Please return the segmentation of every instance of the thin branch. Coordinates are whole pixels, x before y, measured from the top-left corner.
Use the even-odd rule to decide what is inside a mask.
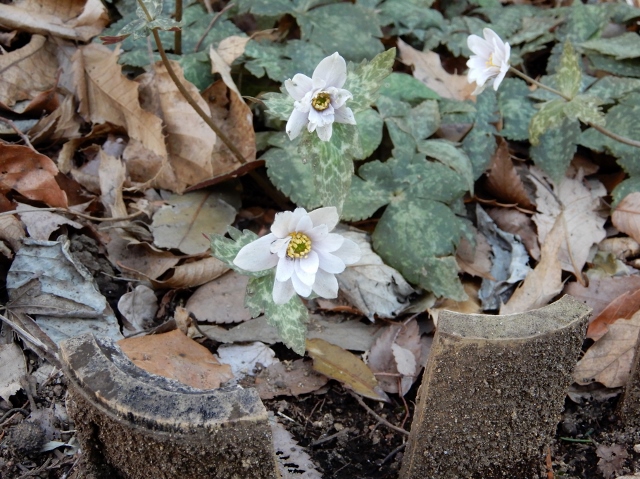
[[[7,124],[8,125],[20,136],[27,146],[37,153],[37,151],[31,143],[27,135],[24,134],[17,126],[12,120],[2,117],[0,117],[0,121]]]
[[[182,29],[180,28],[174,32],[174,52],[177,56],[182,54]],[[182,0],[176,0],[175,11],[175,21],[180,22],[182,21],[183,5]]]
[[[386,426],[395,431],[405,435],[409,435],[409,432],[392,424],[384,418],[371,409],[363,400],[360,396],[353,392],[349,390],[347,390],[358,402],[366,411],[374,417],[382,424]]]
[[[207,35],[221,16],[224,13],[235,5],[231,2],[228,4],[214,16],[210,23],[201,36],[196,45],[194,49],[194,53],[198,51],[202,43]]]
[[[49,208],[30,209],[20,210],[14,210],[0,213],[0,217],[12,215],[35,212],[54,212],[67,213],[85,219],[98,222],[116,221],[120,221],[132,219],[147,213],[143,211],[139,211],[130,215],[122,217],[111,217],[105,218],[95,217],[64,208],[51,207]]]

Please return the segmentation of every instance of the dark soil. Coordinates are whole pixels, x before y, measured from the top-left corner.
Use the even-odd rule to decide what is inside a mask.
[[[266,406],[306,449],[325,478],[376,479],[397,479],[403,453],[404,435],[388,428],[371,415],[339,383],[331,382],[328,387],[316,393],[297,397],[284,397],[264,402]],[[43,453],[39,452],[40,445],[51,439],[74,445],[73,425],[64,414],[66,391],[65,378],[58,372],[53,372],[39,385],[35,384],[38,369],[49,366],[28,351],[31,378],[30,385],[11,398],[11,403],[0,402],[0,479],[34,478],[81,479],[84,475],[77,464],[78,454],[72,447],[62,447]],[[551,457],[555,477],[566,479],[599,479],[640,472],[640,447],[633,448],[640,443],[640,430],[623,427],[615,413],[618,397],[603,401],[586,401],[581,406],[567,399],[565,411],[559,423],[555,440],[551,447]],[[408,413],[402,400],[394,394],[391,405],[365,400],[369,407],[393,425],[409,429],[416,391],[415,386],[406,397]],[[616,457],[599,465],[598,446],[611,446],[617,445],[628,457]],[[28,419],[17,407],[32,415]],[[614,472],[606,477],[601,470]]]

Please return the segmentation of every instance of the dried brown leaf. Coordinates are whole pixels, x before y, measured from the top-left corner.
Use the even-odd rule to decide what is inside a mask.
[[[39,240],[48,240],[53,232],[59,229],[61,225],[67,225],[77,229],[82,229],[83,225],[71,220],[64,216],[48,211],[34,211],[34,207],[20,203],[17,204],[17,210],[23,223],[24,223],[31,238]],[[22,212],[27,209],[29,212]]]
[[[492,158],[491,164],[487,173],[486,187],[496,198],[505,203],[516,204],[523,208],[532,209],[534,206],[516,169],[511,158],[507,143],[503,138],[499,138],[498,147]]]
[[[22,241],[25,236],[24,228],[19,219],[12,215],[5,216],[0,216],[0,241],[6,241],[14,252],[18,250],[22,245]]]
[[[475,87],[467,81],[466,75],[453,75],[448,73],[442,66],[439,55],[435,52],[427,51],[422,52],[415,49],[400,39],[397,42],[399,48],[401,61],[407,65],[414,65],[414,71],[412,75],[444,98],[459,100],[464,100],[470,97]]]
[[[313,368],[318,372],[328,377],[339,381],[358,394],[375,400],[388,402],[389,398],[380,387],[371,369],[357,356],[339,347],[321,339],[307,339],[306,348],[309,355],[314,361]]]
[[[529,216],[515,209],[507,208],[489,208],[486,211],[500,229],[509,233],[519,236],[531,257],[537,260],[540,260],[540,248],[538,242],[538,237],[534,227],[534,223]]]
[[[610,303],[590,324],[587,331],[586,337],[593,339],[596,341],[607,333],[609,325],[615,322],[619,319],[630,319],[640,308],[640,289],[632,292],[628,291],[622,294]]]
[[[547,236],[543,244],[539,263],[514,293],[510,299],[500,310],[500,314],[508,314],[522,312],[541,307],[545,305],[562,290],[563,285],[562,278],[562,268],[558,258],[564,239],[564,226],[560,217]]]
[[[614,474],[618,474],[622,472],[625,461],[628,456],[626,449],[622,445],[614,444],[608,446],[601,444],[596,447],[596,454],[600,459],[598,462],[598,468],[603,475],[605,479],[611,478]]]
[[[640,288],[640,276],[634,275],[635,276],[617,277],[611,277],[600,279],[591,279],[588,286],[584,286],[576,282],[568,283],[564,291],[565,294],[569,294],[586,303],[592,310],[592,317],[597,317],[615,298],[628,291],[634,291]]]
[[[107,153],[101,149],[99,155],[99,169],[98,173],[99,177],[101,194],[101,201],[108,213],[108,216],[115,218],[128,216],[128,213],[122,195],[122,191],[125,179],[125,173],[126,169],[124,163],[119,159]]]
[[[249,277],[230,270],[218,278],[202,285],[196,290],[186,303],[185,308],[196,317],[198,321],[222,324],[243,322],[251,319],[251,314],[244,306],[245,292]]]
[[[56,57],[55,46],[44,37],[39,35],[34,35],[28,44],[21,48],[0,55],[0,70],[2,74],[0,78],[0,102],[7,107],[13,107],[17,101],[34,99],[39,93],[50,89],[55,85],[58,67]],[[0,17],[4,20],[1,9],[8,6],[0,4]]]
[[[629,377],[637,344],[638,335],[640,331],[640,310],[629,319],[619,319],[609,326],[608,331],[588,349],[576,366],[573,373],[574,380],[579,384],[587,384],[596,381],[610,388],[625,386]]]
[[[303,359],[299,359],[292,362],[280,362],[271,365],[261,371],[256,378],[255,387],[262,399],[271,399],[279,395],[294,396],[310,393],[319,389],[327,383],[329,378],[314,371],[310,362]]]
[[[226,264],[214,257],[209,257],[200,260],[175,267],[172,275],[169,279],[161,281],[156,280],[151,282],[155,287],[162,288],[189,288],[201,285],[217,278],[229,270]]]
[[[640,192],[634,192],[629,194],[618,204],[611,217],[613,224],[617,229],[633,238],[635,241],[640,242]]]
[[[86,42],[100,33],[109,22],[109,18],[105,7],[100,0],[23,0],[5,4],[0,4],[0,16],[4,28],[10,28],[28,32],[54,36],[72,40]]]
[[[233,378],[230,366],[220,363],[216,358],[207,348],[188,338],[177,329],[168,333],[124,339],[117,342],[124,354],[139,367],[151,373],[177,380],[187,385],[200,389],[211,389],[218,388],[223,383]]]
[[[146,279],[155,280],[180,261],[180,257],[176,256],[169,252],[155,250],[149,245],[144,243],[138,244],[129,244],[129,241],[115,235],[107,245],[108,258],[113,265],[122,271],[128,276],[134,276],[141,279]]]
[[[153,290],[144,285],[138,285],[135,289],[122,295],[118,302],[118,309],[129,324],[134,332],[144,331],[152,326],[158,307],[158,302]]]
[[[79,137],[81,124],[75,110],[76,108],[73,96],[69,95],[64,98],[59,107],[50,114],[40,119],[36,125],[29,130],[29,136],[33,144],[41,142],[66,139]]]
[[[476,243],[475,247],[465,238],[463,237],[456,252],[456,260],[461,270],[473,276],[494,280],[491,271],[492,264],[491,257],[492,248],[485,236],[474,228]]]
[[[67,207],[67,198],[65,192],[61,190],[54,178],[59,171],[51,159],[44,155],[35,152],[26,146],[14,145],[3,145],[0,149],[0,192],[5,193],[12,189],[30,199],[43,202],[52,207]]]

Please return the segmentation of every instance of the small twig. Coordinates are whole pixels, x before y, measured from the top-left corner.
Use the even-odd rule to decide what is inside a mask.
[[[128,216],[114,218],[113,217],[103,218],[95,217],[71,210],[66,208],[51,207],[49,208],[30,209],[20,210],[14,210],[0,213],[0,217],[17,214],[43,212],[58,212],[71,214],[81,218],[97,222],[120,221],[132,219],[147,213],[141,210]]]
[[[180,28],[174,32],[174,52],[177,56],[182,54],[182,29]],[[183,8],[182,0],[176,0],[175,9],[175,22],[181,22],[182,18]]]
[[[233,2],[231,2],[228,4],[214,16],[210,23],[201,36],[196,45],[194,49],[194,53],[198,52],[201,45],[205,38],[218,20],[227,10],[234,6]]]
[[[395,431],[405,435],[409,435],[409,432],[392,424],[374,411],[367,405],[360,396],[353,392],[349,390],[348,391],[358,402],[366,411],[374,417],[382,424],[386,426]]]
[[[346,428],[344,429],[326,437],[314,440],[309,446],[312,447],[328,442],[336,438],[346,434],[352,431],[352,428]]]
[[[579,443],[592,444],[594,440],[590,439],[578,439],[566,437],[560,437],[560,441],[561,440],[568,442]]]
[[[17,126],[12,120],[2,117],[0,117],[0,121],[7,124],[8,125],[20,136],[27,146],[37,153],[37,151],[33,146],[30,141],[28,137],[22,132],[20,130]]]
[[[21,408],[13,408],[8,411],[1,417],[0,418],[0,426],[4,425],[4,420],[9,416],[13,414],[18,412],[22,413],[25,417],[29,416],[30,412],[28,410]]]
[[[386,456],[380,464],[380,466],[384,465],[387,462],[395,456],[395,455],[406,447],[406,443],[403,443],[397,447]]]

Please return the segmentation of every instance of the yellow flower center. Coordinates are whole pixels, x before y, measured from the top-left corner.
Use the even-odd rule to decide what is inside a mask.
[[[498,65],[494,64],[493,61],[493,53],[491,53],[486,63],[486,67],[490,68],[491,67],[498,67]]]
[[[312,243],[310,238],[303,233],[297,232],[293,232],[288,235],[292,237],[287,248],[287,256],[292,259],[306,258],[311,250]]]
[[[329,93],[321,91],[315,95],[312,99],[311,104],[315,110],[320,111],[324,111],[329,107],[331,99]]]

